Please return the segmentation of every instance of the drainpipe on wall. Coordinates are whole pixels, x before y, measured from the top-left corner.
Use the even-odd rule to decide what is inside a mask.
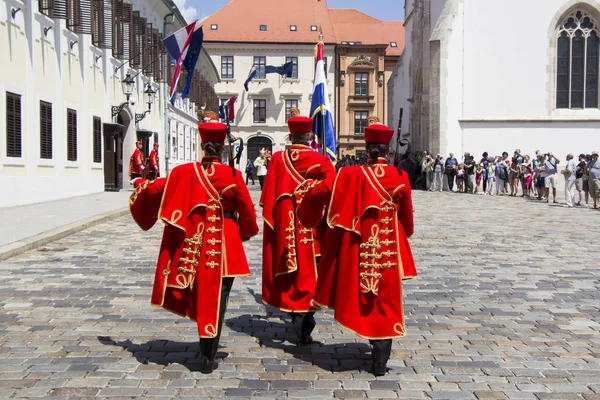
[[[167,89],[169,83],[165,83],[165,89],[163,90],[164,108],[164,115],[165,149],[165,176],[169,175],[169,162],[170,154],[169,147],[170,143],[169,138],[169,122],[168,118],[169,112],[169,98]],[[174,11],[164,16],[163,23],[163,39],[167,34],[167,25],[174,23],[175,19]],[[167,62],[169,62],[168,58],[165,54],[166,62],[162,62],[162,74],[166,82],[167,74]],[[171,7],[163,0],[163,1],[170,11],[173,11]],[[167,20],[169,17],[172,19],[169,23]]]

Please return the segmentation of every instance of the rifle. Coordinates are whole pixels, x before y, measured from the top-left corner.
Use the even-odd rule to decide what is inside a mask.
[[[231,134],[231,130],[230,121],[227,115],[227,134],[229,149],[228,154],[228,158],[229,164],[233,170],[235,168],[234,164],[237,160],[237,164],[239,165],[244,146],[244,140],[240,137],[236,138]],[[234,155],[233,148],[233,144],[239,141],[239,151]]]
[[[403,107],[401,107],[400,110],[398,126],[397,131],[396,145],[395,150],[395,155],[394,164],[397,168],[400,160],[399,155],[399,149],[400,147],[405,145],[408,141],[405,139],[401,139],[402,126],[403,114]],[[402,143],[404,140],[405,144]]]

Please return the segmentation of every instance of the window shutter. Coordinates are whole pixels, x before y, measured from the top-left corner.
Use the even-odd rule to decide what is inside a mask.
[[[67,111],[67,157],[68,161],[77,161],[77,115],[75,110],[69,109]]]
[[[7,143],[7,157],[22,157],[22,139],[21,116],[21,96],[19,95],[7,92],[6,95],[6,121]]]
[[[154,38],[152,32],[153,34],[152,24],[148,23],[146,25],[146,32],[144,44],[144,48],[142,50],[142,63],[143,73],[148,76],[148,75],[152,75],[152,67],[151,63],[153,59],[152,55],[153,43]]]
[[[155,45],[155,49],[154,70],[154,74],[153,74],[155,82],[164,82],[163,75],[163,64],[165,49],[162,43],[162,34],[156,30]]]
[[[67,28],[73,32],[80,34],[92,34],[92,0],[68,0],[68,9]]]
[[[98,163],[102,162],[101,151],[101,119],[98,117],[93,117],[93,162]]]
[[[68,0],[39,0],[38,9],[39,7],[39,12],[51,18],[62,19],[68,19]]]
[[[133,12],[132,5],[127,3],[123,3],[123,33],[122,38],[123,60],[130,60],[132,55],[131,50],[131,46],[133,35],[134,30],[133,25]]]
[[[40,158],[45,159],[52,159],[52,105],[53,104],[41,101],[40,104]]]
[[[138,68],[142,66],[142,60],[144,51],[145,53],[146,33],[146,27],[147,29],[146,19],[140,16],[139,11],[135,11],[133,16],[134,24],[135,47],[135,51],[132,50],[132,55],[130,65],[134,68]]]
[[[113,7],[112,0],[92,0],[92,43],[99,48],[106,49],[112,48],[113,44]]]
[[[112,51],[113,57],[118,59],[122,59],[124,55],[123,43],[124,39],[124,4],[122,0],[112,0],[112,27],[113,31],[112,44]]]

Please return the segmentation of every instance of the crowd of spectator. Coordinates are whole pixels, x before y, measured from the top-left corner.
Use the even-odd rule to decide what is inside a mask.
[[[591,204],[594,209],[600,208],[600,163],[597,151],[587,154],[580,154],[577,161],[573,154],[567,154],[563,167],[559,168],[560,160],[551,152],[544,153],[536,151],[535,156],[523,155],[518,148],[510,158],[506,151],[500,156],[490,156],[486,151],[478,159],[466,152],[460,161],[451,152],[446,159],[438,154],[434,155],[424,151],[411,154],[409,159],[413,160],[408,170],[413,188],[431,191],[442,191],[446,186],[448,191],[470,194],[516,196],[534,199],[545,202],[559,203],[557,196],[557,189],[562,180],[558,177],[563,174],[565,198],[565,204],[569,207],[583,206]]]

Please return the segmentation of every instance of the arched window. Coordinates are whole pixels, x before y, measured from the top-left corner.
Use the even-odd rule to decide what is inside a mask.
[[[595,21],[590,14],[584,11],[578,10],[568,15],[558,28],[557,49],[557,108],[581,109],[586,108],[598,108],[598,100],[600,43],[598,29]]]

